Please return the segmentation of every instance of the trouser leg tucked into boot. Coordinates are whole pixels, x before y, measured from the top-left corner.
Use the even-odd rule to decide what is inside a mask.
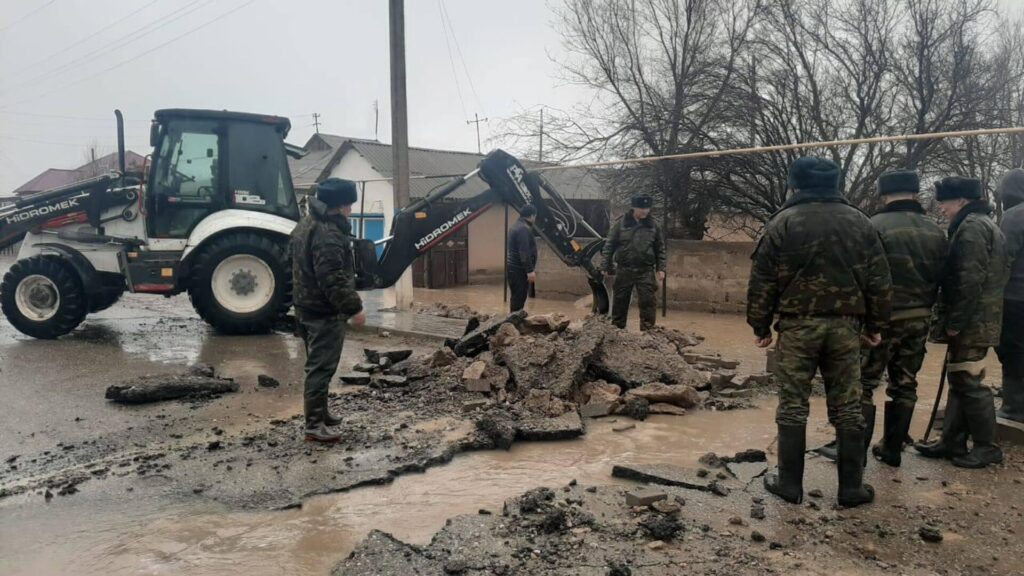
[[[839,454],[838,465],[838,501],[841,506],[853,507],[872,502],[874,498],[874,488],[863,482],[864,460],[864,431],[852,428],[837,429],[837,437]]]
[[[962,408],[962,402],[960,392],[950,388],[946,405],[941,437],[937,440],[928,443],[920,442],[915,445],[915,449],[923,456],[929,458],[942,458],[949,459],[967,454],[967,430]]]
[[[963,456],[954,457],[952,463],[956,466],[966,468],[983,468],[991,464],[997,464],[1003,462],[1003,454],[1001,450],[995,443],[996,418],[992,390],[986,387],[979,387],[964,392],[964,412],[968,431],[972,440],[972,446],[970,452]]]
[[[769,473],[765,475],[763,482],[766,490],[788,502],[798,504],[802,502],[803,494],[804,453],[806,448],[806,426],[779,425],[778,426],[778,473]]]

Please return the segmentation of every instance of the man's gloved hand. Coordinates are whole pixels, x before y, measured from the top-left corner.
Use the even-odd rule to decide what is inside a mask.
[[[365,325],[366,321],[366,317],[365,312],[361,312],[351,317],[349,321],[353,326],[357,327],[361,327]]]

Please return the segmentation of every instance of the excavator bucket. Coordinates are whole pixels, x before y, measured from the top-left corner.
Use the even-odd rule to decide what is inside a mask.
[[[610,299],[609,292],[603,281],[599,281],[592,278],[588,278],[588,282],[592,291],[593,295],[592,312],[596,314],[605,315],[609,314],[610,308]]]

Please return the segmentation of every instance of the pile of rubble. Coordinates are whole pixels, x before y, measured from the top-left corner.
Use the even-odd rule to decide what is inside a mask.
[[[449,305],[442,303],[431,303],[429,304],[413,302],[413,310],[415,313],[454,319],[467,320],[475,318],[482,322],[485,322],[491,319],[490,315],[480,313],[466,305]]]
[[[462,339],[452,339],[430,356],[411,358],[410,350],[385,352],[366,350],[366,360],[341,378],[349,384],[389,388],[403,387],[418,383],[460,395],[463,413],[477,412],[477,427],[499,447],[508,447],[514,439],[544,440],[574,437],[583,433],[582,419],[621,415],[642,420],[650,414],[682,415],[694,408],[728,409],[750,407],[750,399],[769,384],[768,374],[738,374],[738,362],[691,351],[703,341],[699,335],[661,328],[638,334],[620,330],[598,316],[574,323],[561,314],[527,316],[523,311],[482,323],[472,318]]]

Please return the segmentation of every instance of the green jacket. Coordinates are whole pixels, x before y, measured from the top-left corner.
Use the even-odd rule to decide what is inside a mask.
[[[866,216],[837,194],[825,197],[800,193],[789,200],[780,211],[770,219],[754,252],[748,289],[747,320],[757,336],[768,337],[775,314],[803,316],[863,316],[868,332],[878,332],[889,319],[892,297],[891,277],[879,236]]]
[[[355,289],[354,256],[350,223],[346,217],[328,215],[326,204],[312,197],[308,199],[309,212],[292,231],[290,246],[293,270],[293,300],[297,311],[317,315],[355,315],[362,311],[361,299]]]
[[[935,302],[948,247],[946,236],[942,229],[926,216],[925,210],[916,200],[890,202],[882,211],[871,218],[872,224],[880,234],[891,274],[893,289],[893,320],[930,317]]]
[[[649,269],[654,268],[658,271],[665,271],[667,258],[664,237],[651,216],[637,222],[631,210],[614,224],[609,233],[603,249],[602,270],[613,274],[617,268],[630,269]]]
[[[950,226],[950,250],[946,261],[934,326],[937,340],[942,340],[948,331],[958,331],[956,342],[963,347],[990,347],[999,343],[1002,322],[1003,290],[1009,276],[1009,265],[1004,235],[990,216],[992,208],[983,200],[966,205]]]

